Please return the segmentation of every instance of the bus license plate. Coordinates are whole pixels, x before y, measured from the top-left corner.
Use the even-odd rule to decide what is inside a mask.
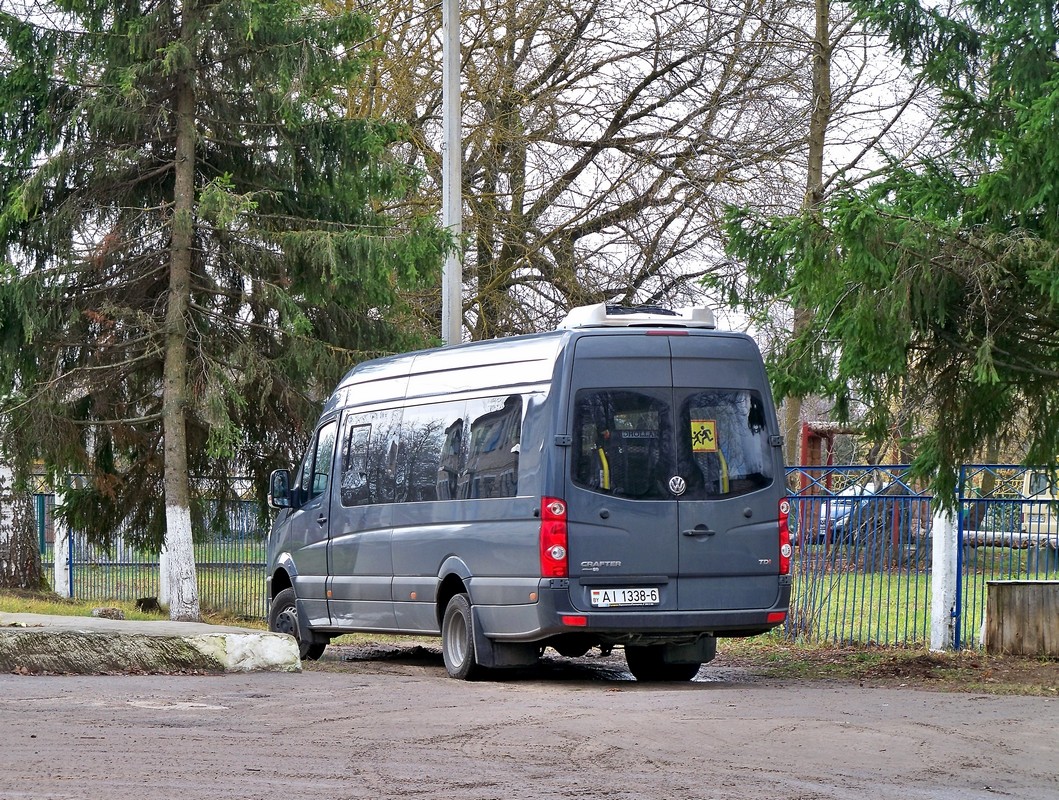
[[[591,590],[591,603],[593,607],[642,606],[656,605],[660,603],[659,588],[604,588]]]

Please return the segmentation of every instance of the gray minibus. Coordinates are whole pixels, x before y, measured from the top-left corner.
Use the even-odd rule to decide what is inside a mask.
[[[296,636],[304,658],[319,658],[331,638],[353,631],[440,636],[445,667],[452,677],[468,679],[497,668],[533,665],[547,646],[570,658],[621,645],[630,671],[639,680],[689,680],[715,655],[717,638],[757,635],[783,623],[789,606],[791,553],[781,439],[759,349],[745,334],[716,331],[709,310],[620,309],[601,305],[573,309],[557,331],[458,345],[367,361],[351,369],[328,400],[299,470],[272,473],[269,503],[279,510],[268,543],[269,628]]]

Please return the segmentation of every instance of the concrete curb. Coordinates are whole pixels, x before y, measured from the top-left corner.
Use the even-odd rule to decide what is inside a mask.
[[[130,621],[99,618],[0,613],[0,672],[77,674],[156,673],[282,671],[297,672],[302,669],[297,642],[289,635],[235,627],[164,621]]]

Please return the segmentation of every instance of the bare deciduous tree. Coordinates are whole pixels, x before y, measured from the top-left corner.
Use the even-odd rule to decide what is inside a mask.
[[[686,304],[701,299],[703,276],[739,281],[739,267],[724,258],[724,214],[733,205],[765,213],[792,213],[853,182],[870,178],[885,162],[881,152],[900,160],[921,145],[927,114],[907,113],[921,102],[921,92],[886,54],[882,41],[867,35],[844,5],[817,0],[727,0],[718,4],[684,0],[649,7],[620,0],[566,0],[560,3],[502,1],[462,6],[465,236],[464,319],[473,339],[550,327],[569,306],[591,302]],[[407,157],[430,176],[417,202],[431,202],[441,181],[440,6],[406,0],[377,7],[379,58],[368,80],[351,95],[351,106],[400,118],[416,133]],[[757,323],[764,336],[789,336],[790,307],[781,305]],[[422,298],[423,314],[436,319],[438,300],[433,293]]]
[[[792,187],[804,186],[799,159],[806,140],[808,50],[790,47],[788,30],[799,29],[803,8],[786,0],[703,2],[695,0],[648,6],[616,0],[568,0],[562,3],[505,1],[463,7],[465,262],[465,322],[474,339],[547,328],[570,306],[591,302],[687,304],[702,294],[699,279],[723,263],[719,232],[726,205],[748,204],[758,208],[791,208]],[[425,169],[437,188],[441,175],[439,10],[411,0],[377,8],[382,55],[369,81],[355,92],[350,104],[400,118],[417,132],[408,158]],[[436,315],[436,299],[424,298],[425,313]]]

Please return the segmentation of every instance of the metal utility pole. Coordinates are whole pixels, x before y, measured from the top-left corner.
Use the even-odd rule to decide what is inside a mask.
[[[442,281],[442,339],[445,344],[459,343],[462,339],[462,248],[459,243],[462,232],[462,155],[460,77],[461,71],[459,32],[460,28],[459,0],[443,0],[442,11],[443,59],[443,116],[444,138],[442,188],[443,192],[442,205],[443,226],[451,232],[457,243],[457,251],[448,254],[443,268]]]

